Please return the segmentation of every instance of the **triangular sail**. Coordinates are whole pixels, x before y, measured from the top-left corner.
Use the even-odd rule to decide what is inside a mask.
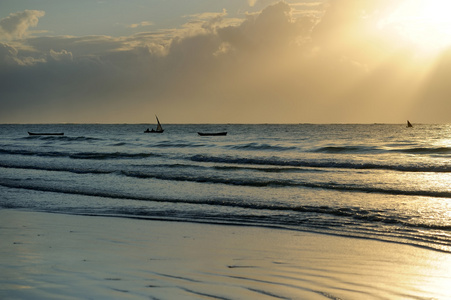
[[[409,122],[411,121],[407,120],[407,127],[413,127],[413,125]]]
[[[156,131],[163,131],[163,129],[161,125],[157,116],[156,115],[157,123],[158,123],[157,126]]]

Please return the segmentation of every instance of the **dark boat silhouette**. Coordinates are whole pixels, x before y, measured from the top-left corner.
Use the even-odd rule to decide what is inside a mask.
[[[407,120],[407,127],[410,128],[414,126],[409,122],[411,121]]]
[[[202,132],[198,132],[198,135],[203,136],[223,136],[227,135],[227,132],[216,132],[212,133]]]
[[[155,116],[157,121],[157,126],[156,130],[153,129],[153,127],[150,131],[148,127],[144,132],[145,133],[163,133],[164,131],[164,130],[161,125],[157,116]]]
[[[27,133],[31,136],[49,135],[54,135],[61,136],[65,134],[63,133],[38,133],[29,132]]]

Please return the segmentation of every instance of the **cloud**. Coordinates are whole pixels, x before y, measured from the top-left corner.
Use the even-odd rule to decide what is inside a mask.
[[[266,49],[276,47],[287,47],[291,43],[295,41],[296,37],[302,34],[303,27],[301,25],[301,20],[294,20],[291,15],[292,9],[287,3],[281,1],[274,5],[269,6],[260,13],[247,15],[247,19],[238,26],[229,26],[218,30],[219,36],[237,50],[263,51]]]
[[[35,55],[35,51],[26,50],[27,48],[18,49],[15,46],[4,43],[0,43],[0,67],[6,68],[10,68],[16,66],[31,66],[37,63],[42,63],[46,61],[45,58],[39,55]]]
[[[11,65],[9,64],[14,64],[14,59],[17,55],[18,53],[17,49],[14,48],[7,44],[0,43],[0,66]]]
[[[133,28],[145,27],[151,26],[155,25],[151,22],[147,21],[141,21],[143,22],[128,25],[127,28],[132,28],[135,29]]]
[[[255,4],[256,4],[258,0],[248,0],[248,5],[251,7],[255,6]]]
[[[32,10],[26,10],[22,12],[12,13],[7,17],[0,20],[0,39],[5,39],[10,40],[15,39],[19,39],[27,36],[29,28],[38,26],[37,25],[40,17],[44,17],[45,13],[44,11]]]
[[[255,86],[255,77],[251,67],[257,63],[251,56],[264,54],[270,48],[276,49],[280,43],[289,44],[291,38],[296,36],[296,22],[291,19],[289,6],[282,2],[264,10],[261,14],[249,15],[244,22],[239,22],[235,19],[228,19],[226,11],[214,13],[189,16],[189,22],[180,29],[149,33],[142,33],[125,37],[90,36],[82,37],[61,36],[26,39],[21,47],[12,48],[4,43],[3,58],[8,58],[10,65],[17,63],[15,68],[10,67],[8,73],[0,71],[0,75],[20,84],[22,88],[18,89],[18,85],[0,86],[2,99],[11,99],[2,103],[7,109],[2,109],[1,118],[27,114],[26,104],[31,97],[43,109],[39,116],[40,120],[50,118],[49,112],[54,113],[59,108],[58,120],[73,121],[86,120],[90,115],[86,108],[102,107],[102,114],[96,117],[107,120],[118,111],[123,111],[125,118],[130,118],[130,114],[139,114],[132,119],[142,121],[147,114],[142,108],[157,105],[164,111],[177,103],[177,111],[173,115],[186,117],[186,109],[197,114],[195,107],[203,103],[212,110],[217,105],[225,105],[229,100],[225,96],[231,94],[236,77],[243,81],[235,88],[238,93],[246,94],[247,86]],[[33,58],[36,64],[32,68],[24,68],[21,62]],[[240,37],[242,44],[236,43],[236,39],[225,33],[230,32]],[[238,74],[252,74],[249,79]],[[224,96],[214,97],[215,93],[224,93]],[[245,63],[245,71],[241,72],[242,62]],[[125,98],[127,103],[134,102],[131,106],[123,104]],[[242,45],[252,45],[249,49]],[[283,32],[277,34],[276,29]]]
[[[67,51],[68,50],[61,50],[60,52],[54,51],[52,48],[49,53],[51,58],[56,61],[72,61],[73,57],[72,53]]]
[[[320,17],[323,15],[324,11],[325,3],[321,1],[317,1],[319,2],[305,2],[293,3],[289,5],[291,6],[293,11],[293,15],[297,16],[306,15],[311,16]]]
[[[121,37],[99,36],[53,36],[28,38],[23,34],[23,40],[0,44],[0,119],[4,122],[146,122],[153,113],[161,114],[169,122],[392,122],[399,119],[404,120],[410,112],[421,115],[419,107],[425,109],[428,95],[434,95],[434,106],[427,109],[430,118],[443,107],[450,90],[444,83],[449,74],[447,67],[432,69],[428,80],[423,80],[411,50],[387,42],[384,31],[377,28],[377,20],[390,3],[379,0],[380,7],[368,0],[332,0],[324,14],[298,14],[299,6],[292,6],[282,1],[268,6],[258,13],[246,14],[241,20],[229,18],[226,11],[186,16],[189,22],[179,28],[139,33]],[[442,66],[449,66],[449,59],[443,57]],[[413,100],[416,106],[409,108]],[[442,120],[447,118],[441,112]]]

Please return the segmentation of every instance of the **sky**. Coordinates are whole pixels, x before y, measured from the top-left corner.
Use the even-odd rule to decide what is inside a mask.
[[[451,21],[447,14],[451,9],[451,1],[443,0],[201,0],[181,1],[177,0],[0,0],[0,123],[154,123],[156,113],[162,123],[405,123],[408,118],[413,123],[451,123],[451,34]]]

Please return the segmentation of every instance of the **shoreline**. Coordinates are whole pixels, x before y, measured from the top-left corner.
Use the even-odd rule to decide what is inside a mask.
[[[407,245],[371,240],[278,229],[242,226],[145,220],[126,218],[70,215],[7,209],[1,209],[0,214],[0,299],[77,299],[84,298],[107,299],[292,299],[449,299],[448,285],[451,280],[451,255],[435,251]]]

